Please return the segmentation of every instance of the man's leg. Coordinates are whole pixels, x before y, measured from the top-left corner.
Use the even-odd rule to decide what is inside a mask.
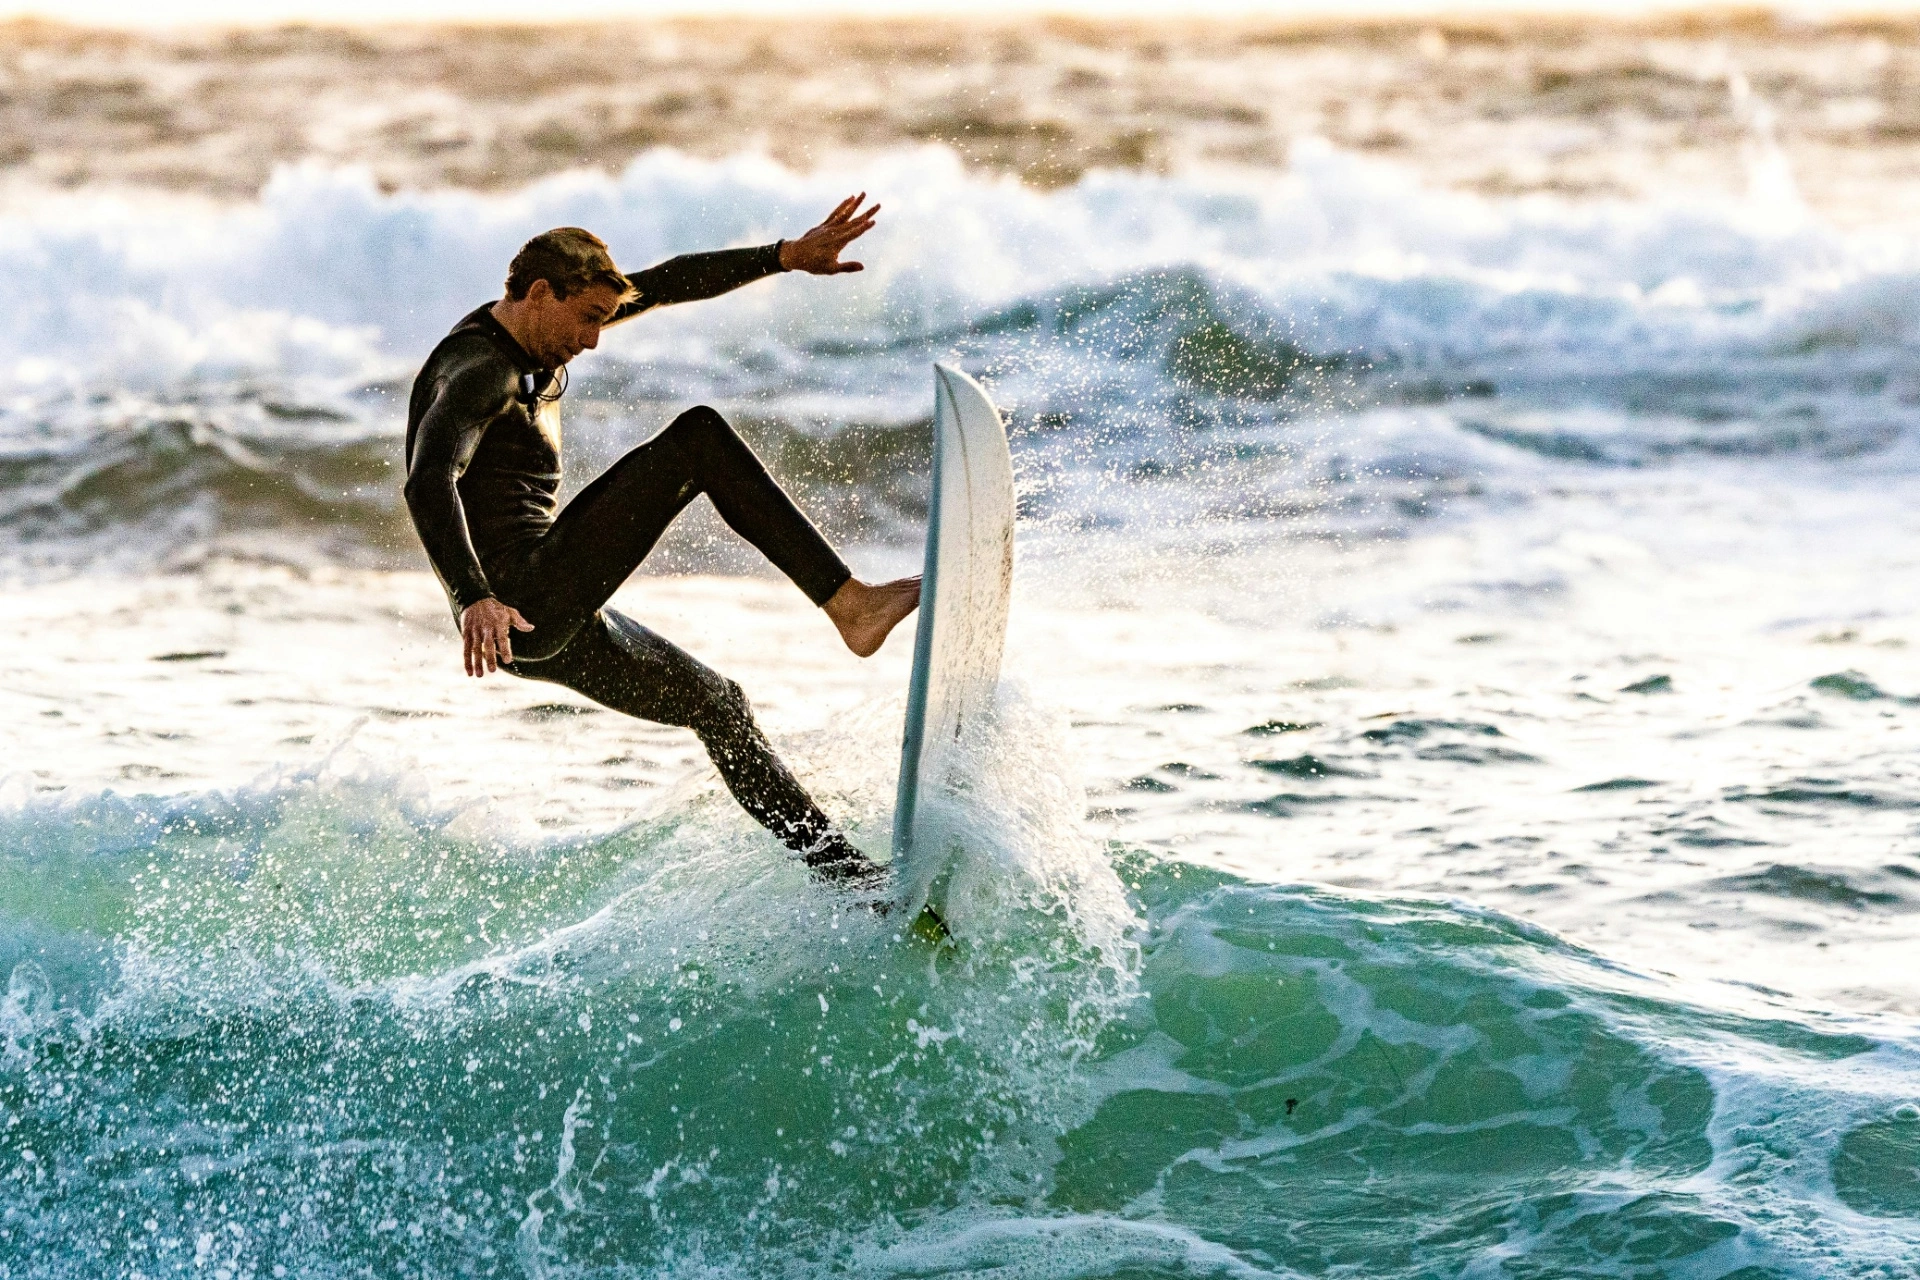
[[[559,652],[639,565],[677,515],[699,494],[705,493],[726,522],[799,586],[818,605],[824,605],[852,575],[832,547],[771,477],[755,455],[716,411],[703,405],[683,413],[658,434],[629,452],[568,503],[549,532],[509,570],[501,597],[526,615],[536,629],[514,640],[515,653],[541,660]]]
[[[821,878],[837,882],[865,882],[884,873],[841,836],[778,757],[757,725],[741,688],[654,632],[615,611],[603,610],[583,626],[561,653],[540,662],[519,658],[506,669],[522,677],[561,684],[610,708],[638,718],[695,730],[731,793],[746,811],[791,849]]]

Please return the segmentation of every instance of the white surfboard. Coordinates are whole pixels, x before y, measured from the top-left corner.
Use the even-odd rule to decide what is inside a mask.
[[[970,729],[990,712],[1003,654],[1012,580],[1015,501],[1009,446],[1000,414],[980,386],[959,370],[936,364],[933,469],[923,581],[905,723],[891,854],[899,883],[924,893],[915,858],[938,856],[925,829],[925,798],[937,788],[952,789],[958,781],[958,748]]]

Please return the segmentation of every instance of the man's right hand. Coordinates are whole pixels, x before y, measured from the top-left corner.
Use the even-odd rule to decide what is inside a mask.
[[[468,675],[477,678],[496,670],[499,664],[513,662],[510,636],[513,630],[529,631],[535,628],[517,610],[489,596],[467,607],[461,615],[465,667]]]

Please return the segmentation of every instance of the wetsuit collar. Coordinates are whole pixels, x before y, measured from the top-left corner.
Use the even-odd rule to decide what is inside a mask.
[[[476,310],[455,327],[454,332],[477,331],[487,337],[519,371],[518,400],[530,406],[559,399],[567,384],[562,372],[546,368],[531,356],[505,326],[492,314],[491,302]]]
[[[456,329],[473,329],[482,332],[492,340],[518,369],[524,372],[551,375],[552,371],[544,368],[530,355],[512,334],[492,313],[492,302],[477,309],[458,325]]]

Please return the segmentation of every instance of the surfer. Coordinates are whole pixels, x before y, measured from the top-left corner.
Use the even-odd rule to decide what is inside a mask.
[[[683,255],[632,275],[621,274],[602,240],[581,228],[559,228],[532,238],[511,261],[503,297],[471,312],[434,348],[414,383],[409,406],[405,497],[414,523],[460,627],[467,675],[480,678],[495,670],[563,685],[615,711],[695,731],[735,799],[824,881],[865,888],[884,874],[839,832],[773,751],[739,686],[641,624],[604,606],[686,505],[704,493],[725,520],[819,605],[856,656],[870,656],[919,602],[919,578],[870,585],[855,577],[720,414],[706,405],[691,409],[608,468],[562,509],[559,406],[569,360],[596,346],[602,329],[661,306],[710,298],[783,271],[833,275],[863,270],[840,253],[873,226],[879,205],[861,210],[865,193],[848,198],[800,238],[762,246]]]

